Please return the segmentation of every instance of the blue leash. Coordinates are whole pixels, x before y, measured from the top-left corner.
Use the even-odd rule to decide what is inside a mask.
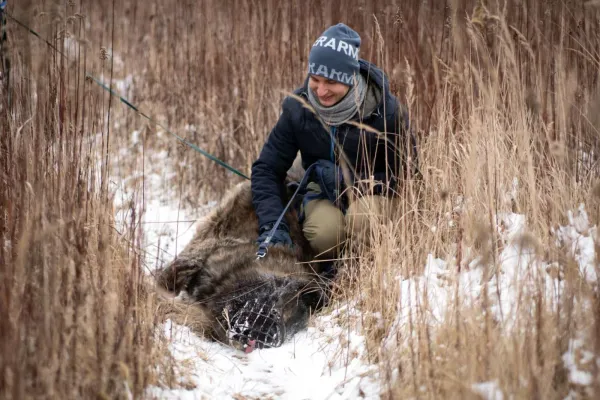
[[[260,244],[257,252],[257,260],[264,258],[268,252],[268,246],[275,232],[285,216],[286,213],[300,191],[306,189],[306,185],[308,184],[308,179],[312,171],[317,164],[315,163],[308,167],[305,173],[296,190],[285,207],[283,211],[273,226],[267,237],[264,242]]]

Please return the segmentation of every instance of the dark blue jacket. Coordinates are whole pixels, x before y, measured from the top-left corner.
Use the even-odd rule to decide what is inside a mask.
[[[252,165],[251,183],[253,202],[259,221],[259,226],[276,221],[284,207],[283,201],[284,181],[288,170],[292,165],[298,151],[300,151],[304,169],[320,159],[327,159],[335,162],[335,154],[332,155],[332,134],[341,146],[348,159],[359,175],[367,176],[366,171],[372,171],[376,181],[380,181],[389,186],[391,190],[378,190],[375,194],[392,194],[399,178],[407,175],[405,152],[407,148],[412,152],[411,169],[415,170],[417,164],[416,155],[416,145],[413,135],[409,133],[408,118],[405,109],[390,92],[388,81],[382,70],[363,60],[360,60],[360,69],[368,84],[374,84],[381,88],[382,95],[378,107],[369,115],[365,115],[361,122],[355,115],[355,122],[367,125],[382,133],[387,132],[387,142],[382,135],[345,123],[328,132],[312,112],[305,108],[296,98],[289,96],[284,99],[280,117],[270,134],[258,158]],[[308,102],[308,78],[302,87],[293,93]]]

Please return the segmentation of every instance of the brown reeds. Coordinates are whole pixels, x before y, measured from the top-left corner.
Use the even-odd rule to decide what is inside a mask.
[[[18,26],[10,24],[8,33],[11,64],[11,105],[2,95],[0,149],[0,317],[0,397],[12,399],[37,398],[122,398],[141,397],[146,386],[155,381],[155,361],[159,359],[154,343],[156,320],[153,310],[152,294],[145,285],[138,250],[139,222],[135,210],[120,232],[115,228],[113,200],[108,194],[108,164],[111,146],[108,140],[108,129],[102,126],[107,109],[103,108],[102,93],[85,89],[84,70],[106,61],[83,46],[67,47],[67,39],[77,35],[86,36],[82,8],[60,3],[33,4],[24,2],[9,10],[17,17],[22,16],[56,47],[65,52],[65,58]]]

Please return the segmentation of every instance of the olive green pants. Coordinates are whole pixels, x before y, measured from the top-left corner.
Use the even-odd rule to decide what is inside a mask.
[[[370,226],[381,221],[384,213],[387,209],[388,198],[380,196],[365,196],[355,200],[349,207],[345,216],[342,212],[329,201],[325,199],[313,200],[307,203],[305,209],[305,219],[303,225],[303,233],[317,254],[319,258],[335,258],[344,242],[350,238],[354,241],[365,244],[369,237]]]

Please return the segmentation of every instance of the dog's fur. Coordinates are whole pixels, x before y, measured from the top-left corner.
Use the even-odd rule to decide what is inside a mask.
[[[286,219],[296,250],[283,246],[271,246],[265,258],[256,260],[258,221],[251,199],[250,182],[244,182],[231,189],[217,208],[200,222],[195,236],[180,255],[157,275],[157,281],[159,286],[197,305],[196,313],[201,313],[201,324],[208,334],[220,341],[244,348],[249,340],[257,339],[259,347],[279,346],[285,338],[305,326],[309,313],[325,302],[325,291],[321,284],[317,264],[310,263],[313,253],[299,226],[297,217],[293,209],[287,213]],[[277,332],[270,332],[277,338],[265,344],[255,326],[260,323],[262,330],[270,322],[273,317],[281,322]],[[234,315],[250,304],[264,305],[265,310],[276,310],[270,313],[262,312],[249,320],[247,315],[243,321]]]

